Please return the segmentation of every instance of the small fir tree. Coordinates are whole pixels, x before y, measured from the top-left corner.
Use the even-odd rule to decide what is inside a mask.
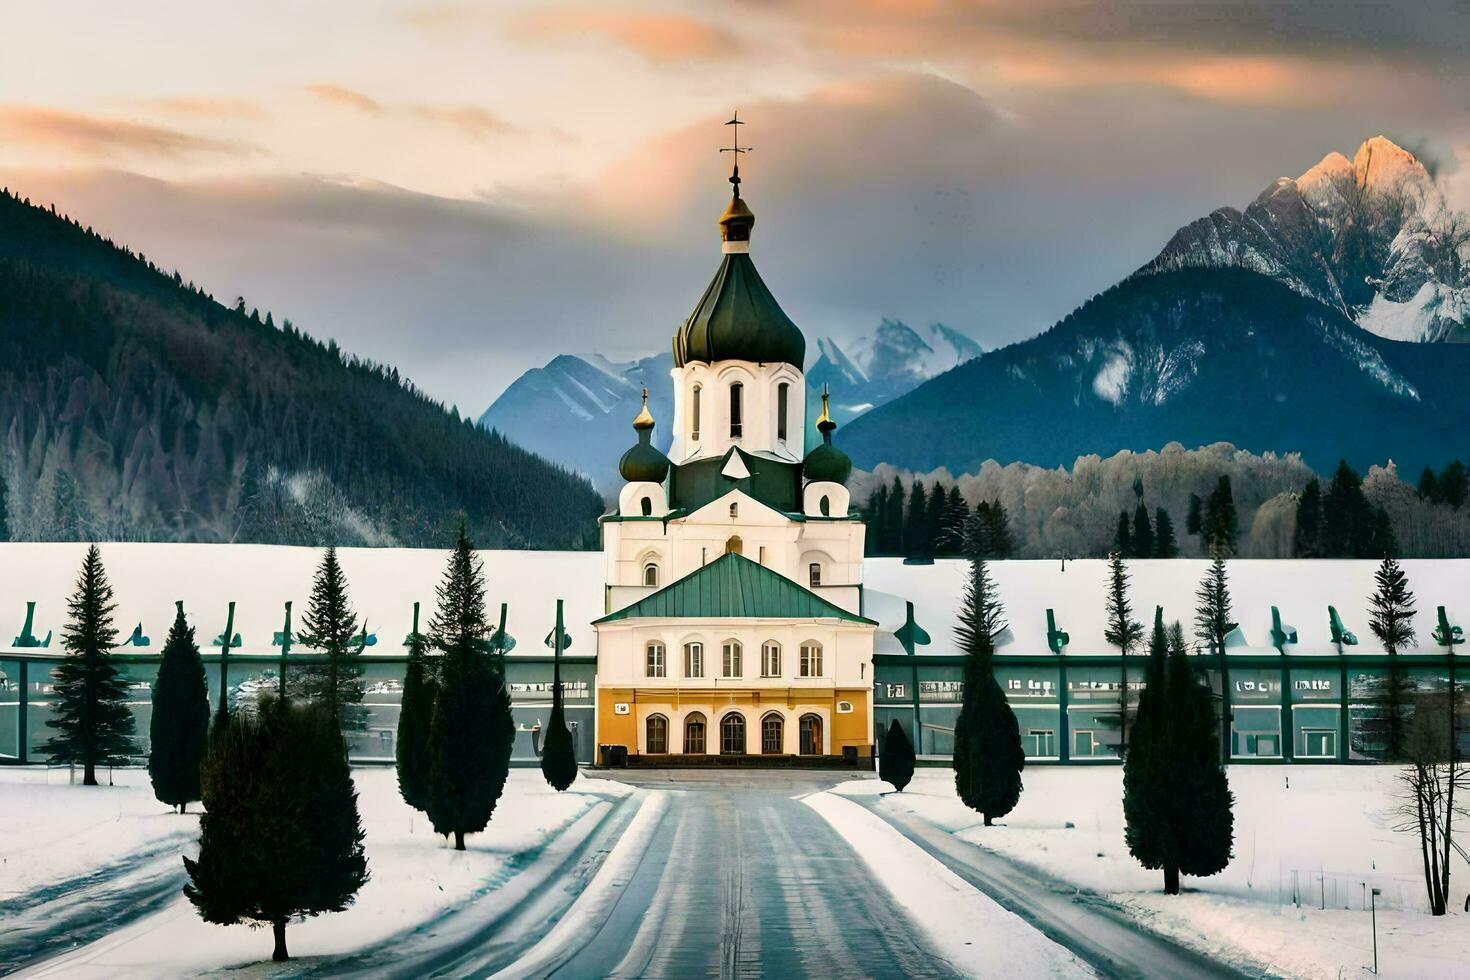
[[[883,780],[888,782],[899,792],[903,791],[913,777],[916,759],[914,746],[896,717],[889,726],[882,748],[880,762],[880,775]]]
[[[1186,521],[1186,533],[1193,536],[1201,535],[1203,528],[1203,522],[1202,518],[1203,502],[1198,494],[1190,493],[1189,498]]]
[[[556,628],[554,634],[553,699],[549,722],[544,734],[541,767],[546,781],[558,791],[565,791],[577,777],[578,769],[572,735],[566,723],[563,704],[563,693],[560,674],[560,660],[565,634],[562,620],[563,602],[558,599]]]
[[[928,497],[923,483],[916,479],[912,483],[909,494],[907,514],[904,527],[904,554],[909,557],[924,557],[928,555],[930,545],[927,539],[928,519]]]
[[[1416,492],[1419,499],[1432,503],[1440,503],[1441,499],[1437,478],[1432,468],[1426,464],[1418,481]]]
[[[315,650],[327,662],[313,665],[299,671],[298,692],[303,697],[324,703],[337,718],[344,732],[362,731],[366,723],[366,714],[361,704],[364,693],[362,678],[363,669],[359,658],[366,641],[358,636],[358,617],[352,608],[345,577],[334,547],[328,547],[315,574],[308,608],[302,620],[301,642]]]
[[[201,799],[200,769],[208,739],[210,718],[207,681],[193,626],[186,621],[182,602],[177,602],[176,616],[168,635],[152,696],[148,769],[156,798],[184,814],[188,803]]]
[[[1170,516],[1167,510],[1161,506],[1156,508],[1155,515],[1153,557],[1167,559],[1177,558],[1179,552],[1174,527]]]
[[[1203,540],[1207,550],[1217,549],[1227,556],[1235,553],[1238,536],[1238,517],[1229,475],[1221,475],[1206,504],[1202,525]]]
[[[1464,505],[1470,488],[1467,484],[1467,471],[1464,463],[1457,459],[1450,462],[1441,473],[1437,481],[1438,501],[1444,503],[1457,510]],[[4,508],[0,508],[2,514]]]
[[[285,932],[289,919],[346,909],[369,876],[363,845],[364,834],[340,728],[324,705],[295,703],[267,696],[254,714],[236,713],[213,738],[203,766],[203,813],[197,859],[183,858],[189,879],[183,891],[205,921],[225,925],[243,922],[271,925],[274,939],[273,961],[288,960]]]
[[[113,594],[96,544],[86,554],[73,596],[68,599],[69,621],[60,638],[66,655],[54,671],[54,717],[45,723],[57,732],[42,746],[52,762],[83,766],[83,786],[97,786],[96,767],[128,760],[134,753],[134,719],[127,703],[127,684],[111,655],[118,638],[113,619]]]
[[[995,678],[993,668],[994,639],[1006,626],[1004,610],[983,558],[977,555],[970,560],[970,573],[956,628],[956,638],[965,655],[962,707],[956,724],[953,762],[957,793],[966,805],[982,814],[986,826],[1013,810],[1023,789],[1021,775],[1025,760],[1018,721]]]
[[[1307,483],[1298,499],[1294,535],[1294,554],[1300,558],[1314,558],[1321,556],[1322,499],[1319,479],[1314,478]]]
[[[1153,557],[1154,545],[1154,537],[1147,508],[1140,498],[1133,517],[1132,536],[1133,553],[1135,557],[1147,559]]]
[[[1143,625],[1134,619],[1128,592],[1129,575],[1121,553],[1115,552],[1109,558],[1109,583],[1106,601],[1107,621],[1104,640],[1120,650],[1120,753],[1127,750],[1128,685],[1128,658],[1143,637]]]
[[[1133,553],[1132,537],[1129,517],[1126,510],[1119,512],[1115,535],[1114,550],[1119,556],[1127,556]]]
[[[1014,551],[1014,540],[1010,527],[1008,513],[999,499],[992,499],[984,516],[987,529],[988,557],[999,559],[1008,559]]]
[[[1414,593],[1408,589],[1406,574],[1393,558],[1384,558],[1375,574],[1376,590],[1369,598],[1370,606],[1369,620],[1370,628],[1391,658],[1388,691],[1388,751],[1390,760],[1399,760],[1403,754],[1403,730],[1404,724],[1403,683],[1398,655],[1401,650],[1412,645],[1416,635],[1412,620],[1416,614]]]
[[[1211,565],[1196,592],[1197,600],[1194,635],[1207,651],[1218,659],[1222,680],[1222,690],[1229,690],[1229,666],[1226,654],[1226,636],[1236,625],[1232,620],[1232,599],[1230,594],[1225,560],[1218,549],[1213,556]],[[1229,724],[1222,712],[1219,737],[1221,757],[1229,756]]]
[[[505,787],[515,733],[508,689],[504,681],[503,650],[487,643],[483,568],[462,528],[438,591],[438,607],[429,627],[433,644],[443,654],[429,737],[430,773],[428,814],[437,833],[454,838],[456,850],[464,850],[464,835],[486,829]]]
[[[408,658],[396,742],[396,755],[398,782],[401,796],[414,810],[427,811],[429,804],[429,777],[430,769],[429,734],[437,684],[434,668],[428,657],[427,639],[419,630],[419,604],[414,602],[413,629],[408,638]]]

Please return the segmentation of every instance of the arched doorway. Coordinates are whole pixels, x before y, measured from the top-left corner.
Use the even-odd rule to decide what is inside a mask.
[[[734,535],[727,539],[725,546],[725,553],[739,555],[743,553],[743,543],[740,536]]]
[[[646,720],[646,736],[645,745],[647,754],[664,754],[668,752],[668,721],[663,715],[653,715]]]
[[[744,716],[733,712],[724,717],[720,723],[721,753],[732,755],[746,753],[746,728]]]
[[[706,723],[705,718],[700,712],[695,712],[686,717],[684,732],[684,754],[706,754]]]
[[[778,714],[773,712],[763,717],[761,723],[761,754],[782,754],[784,750],[784,719]]]
[[[818,755],[823,754],[823,742],[822,719],[814,714],[802,715],[799,721],[799,752],[803,755]]]

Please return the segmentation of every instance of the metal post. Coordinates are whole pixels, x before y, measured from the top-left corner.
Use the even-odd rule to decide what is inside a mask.
[[[228,662],[233,630],[233,620],[235,609],[235,602],[231,600],[228,604],[227,622],[222,639],[220,662],[221,677],[219,699],[217,710],[217,714],[222,717],[228,714]]]
[[[20,686],[18,716],[18,760],[20,764],[26,764],[28,760],[29,742],[28,720],[29,684],[29,661],[22,659],[19,663],[19,682]]]
[[[291,627],[292,601],[287,600],[284,604],[285,608],[278,682],[278,693],[283,700],[287,693],[287,656],[290,649],[292,638]]]
[[[1373,972],[1376,976],[1378,972],[1378,951],[1376,935],[1376,897],[1381,894],[1380,888],[1371,888],[1370,901],[1370,915],[1372,923],[1373,941]]]

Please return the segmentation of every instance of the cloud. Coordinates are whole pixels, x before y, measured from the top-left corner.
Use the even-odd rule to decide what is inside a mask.
[[[578,38],[611,41],[653,62],[664,64],[735,58],[744,54],[747,46],[737,35],[704,21],[683,15],[621,12],[592,7],[555,7],[527,12],[511,20],[510,33],[517,39],[551,42]]]
[[[258,103],[245,99],[211,96],[181,96],[134,100],[134,104],[144,108],[173,115],[195,117],[228,118],[255,120],[265,118],[267,113]]]
[[[125,155],[173,158],[197,155],[247,156],[259,152],[258,148],[244,142],[199,136],[174,129],[37,106],[9,105],[0,107],[0,135],[9,142],[47,147],[90,158],[109,158]]]
[[[517,125],[482,107],[471,105],[448,105],[417,102],[393,103],[381,101],[357,90],[330,83],[306,85],[304,90],[326,103],[370,116],[409,119],[455,128],[468,139],[478,140],[497,135],[534,132],[562,142],[571,138],[563,131],[547,127],[532,129]]]
[[[335,84],[325,83],[318,83],[305,86],[305,91],[325,102],[371,115],[382,115],[387,108],[379,101],[359,91]]]

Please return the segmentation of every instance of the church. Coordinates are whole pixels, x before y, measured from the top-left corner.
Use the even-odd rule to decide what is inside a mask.
[[[597,647],[597,742],[625,747],[631,763],[674,763],[678,756],[738,756],[754,763],[868,758],[873,749],[872,668],[876,622],[863,614],[864,523],[851,509],[846,484],[853,463],[832,441],[837,425],[823,396],[819,444],[806,453],[805,338],[763,282],[750,255],[754,215],[741,196],[738,161],[731,176],[732,198],[719,219],[722,258],[713,278],[673,338],[675,403],[669,454],[652,445],[656,421],[645,407],[633,421],[637,442],[621,457],[619,506],[601,519],[605,572],[605,614],[594,622]]]

